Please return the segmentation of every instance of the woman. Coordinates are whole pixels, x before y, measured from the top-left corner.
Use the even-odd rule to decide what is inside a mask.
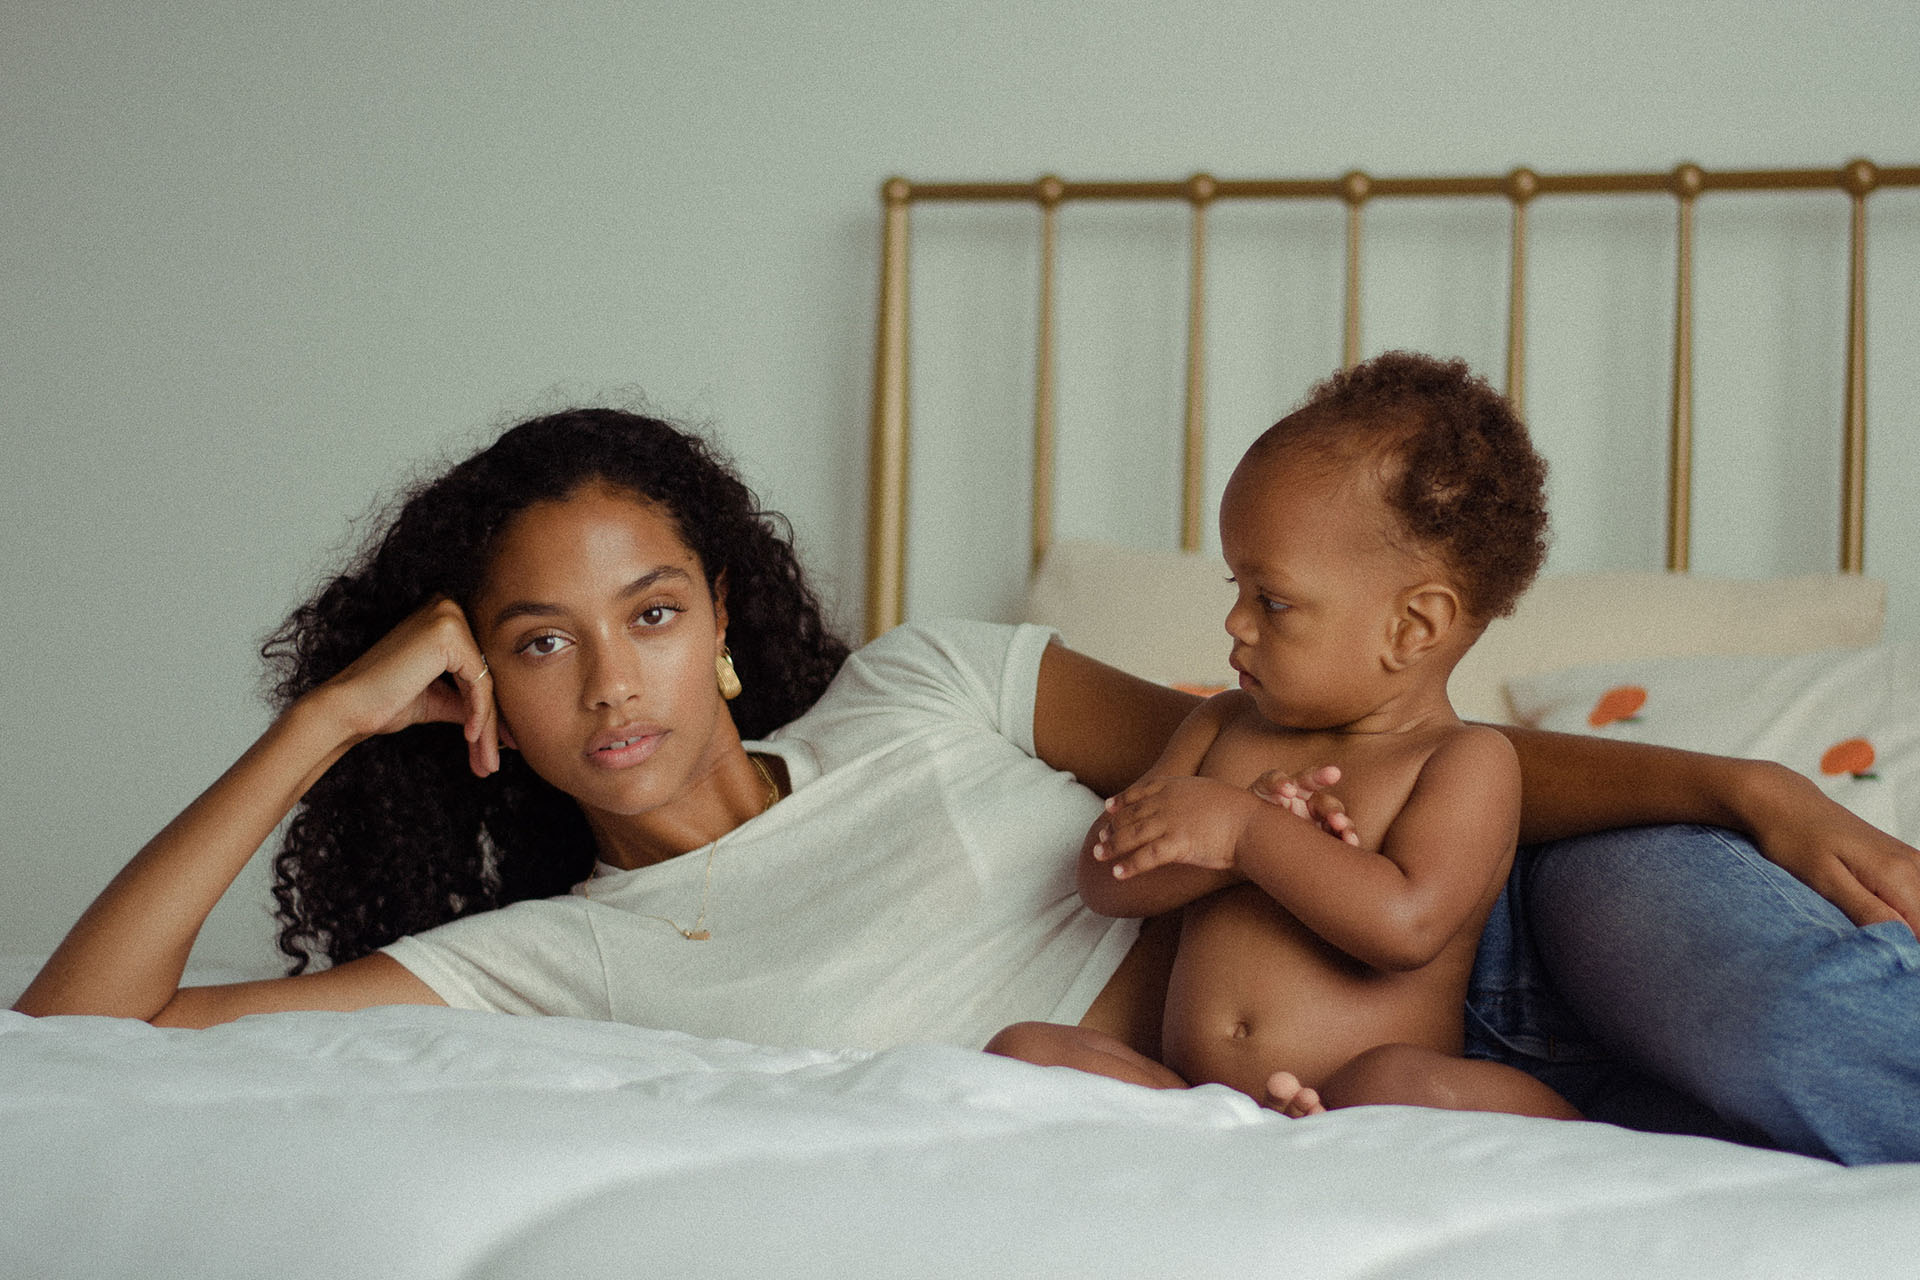
[[[245,756],[132,860],[77,924],[15,1008],[28,1013],[101,1013],[197,1026],[268,1010],[430,1003],[614,1018],[766,1042],[886,1045],[926,1038],[979,1046],[997,1027],[1023,1020],[1078,1021],[1152,1052],[1168,952],[1164,930],[1094,917],[1072,891],[1072,854],[1100,802],[1151,763],[1191,701],[1065,650],[1039,630],[959,623],[903,628],[852,656],[828,633],[776,518],[699,442],[658,421],[608,410],[577,410],[526,423],[412,495],[381,540],[292,619],[266,650],[281,665],[280,716]],[[1708,1129],[1658,1078],[1708,1100],[1733,1131],[1848,1160],[1920,1158],[1920,1088],[1892,1084],[1915,1053],[1912,921],[1920,921],[1920,859],[1776,766],[1516,730],[1527,791],[1522,834],[1535,841],[1633,824],[1700,821],[1751,832],[1765,856],[1816,888],[1835,908],[1718,831],[1640,831],[1527,851],[1484,943],[1468,1020],[1476,1051],[1540,1073],[1592,1117]],[[178,986],[196,932],[252,852],[297,805],[275,868],[289,978],[200,988]],[[1808,1074],[1846,1086],[1784,1115],[1783,1097],[1806,1102]],[[1796,1019],[1839,1028],[1840,1040],[1791,1034]],[[1792,1040],[1820,1050],[1811,1064],[1775,1050]],[[1690,1023],[1702,999],[1731,1015]],[[1322,821],[1337,822],[1338,802],[1312,797]],[[1761,980],[1751,964],[1765,954],[1782,970]]]

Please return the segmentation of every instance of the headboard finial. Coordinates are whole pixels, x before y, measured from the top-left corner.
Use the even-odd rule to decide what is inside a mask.
[[[1879,170],[1872,162],[1863,158],[1856,158],[1842,168],[1843,185],[1850,194],[1857,197],[1863,197],[1873,191],[1879,184]]]

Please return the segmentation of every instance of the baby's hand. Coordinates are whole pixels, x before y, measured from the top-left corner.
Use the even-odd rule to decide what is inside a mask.
[[[1290,776],[1276,769],[1260,775],[1248,789],[1259,798],[1314,823],[1326,833],[1358,848],[1360,840],[1356,829],[1342,802],[1327,789],[1339,781],[1342,775],[1338,766],[1318,766]]]
[[[1163,865],[1178,863],[1213,870],[1231,870],[1235,865],[1235,851],[1246,822],[1253,814],[1251,793],[1214,780],[1195,777],[1170,777],[1139,782],[1106,802],[1107,816],[1098,828],[1092,856],[1098,862],[1114,861],[1113,875],[1122,880]]]

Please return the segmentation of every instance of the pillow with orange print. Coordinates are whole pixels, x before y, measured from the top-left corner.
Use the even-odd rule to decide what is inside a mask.
[[[1521,722],[1538,727],[1780,762],[1808,776],[1847,808],[1911,843],[1920,840],[1920,644],[1898,643],[1857,650],[1832,650],[1788,656],[1741,656],[1650,659],[1595,664],[1510,680],[1506,689]]]

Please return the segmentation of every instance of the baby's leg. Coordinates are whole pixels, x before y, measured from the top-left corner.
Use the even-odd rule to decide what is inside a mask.
[[[1408,1105],[1457,1110],[1488,1111],[1562,1119],[1581,1119],[1580,1113],[1546,1085],[1518,1069],[1497,1063],[1459,1058],[1423,1046],[1388,1044],[1363,1052],[1335,1071],[1319,1088],[1320,1100],[1329,1108],[1369,1105]],[[1293,1078],[1283,1071],[1273,1078],[1283,1086]]]
[[[1170,1069],[1135,1050],[1111,1035],[1083,1027],[1024,1021],[1000,1031],[985,1047],[985,1051],[1045,1066],[1063,1066],[1153,1088],[1187,1088],[1187,1082]]]

